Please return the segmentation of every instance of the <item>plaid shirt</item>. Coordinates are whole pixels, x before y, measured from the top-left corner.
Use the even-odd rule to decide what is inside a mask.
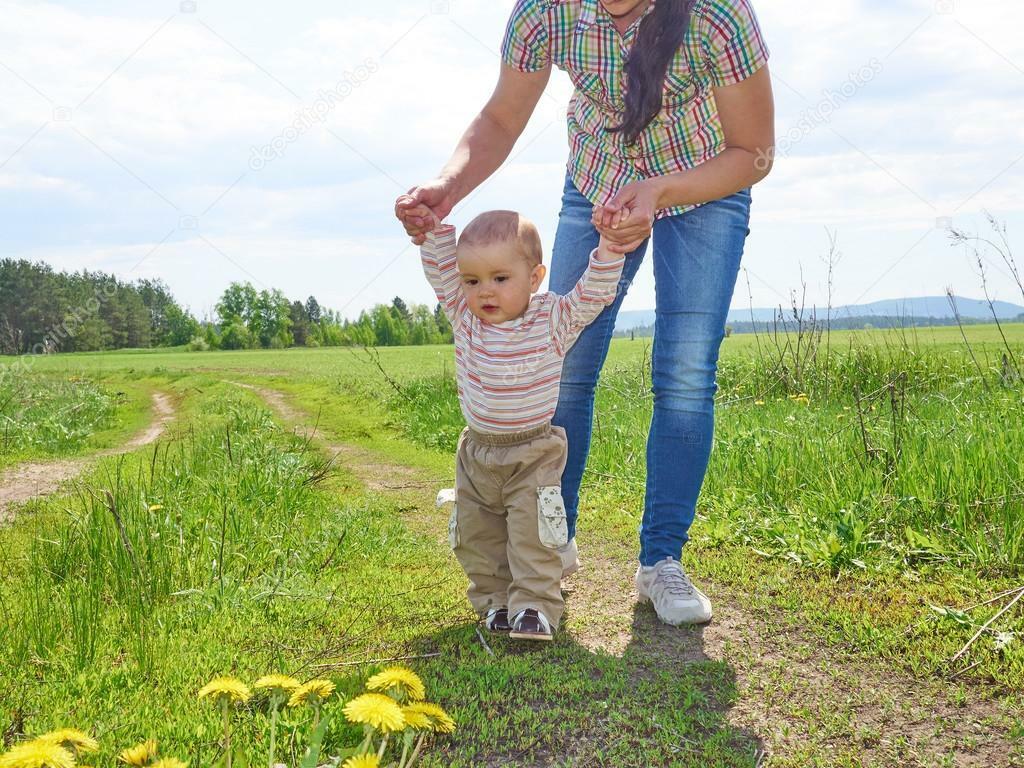
[[[609,132],[607,128],[621,124],[624,113],[624,63],[643,18],[654,9],[654,0],[642,16],[621,36],[598,0],[517,0],[506,30],[502,51],[504,62],[522,72],[536,72],[553,64],[567,72],[576,87],[568,108],[569,157],[568,172],[577,187],[592,203],[605,203],[629,182],[694,168],[725,150],[725,138],[711,88],[741,82],[762,67],[769,55],[749,0],[695,0],[684,41],[667,71],[662,109],[633,145],[626,144],[622,132]],[[657,218],[682,213],[697,206],[691,205],[659,210]]]

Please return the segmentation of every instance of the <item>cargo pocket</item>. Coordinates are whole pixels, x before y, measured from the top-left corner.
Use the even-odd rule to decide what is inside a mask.
[[[565,507],[561,494],[560,486],[541,486],[537,488],[538,504],[538,522],[539,538],[542,545],[549,548],[558,548],[566,545],[568,541],[568,533]]]

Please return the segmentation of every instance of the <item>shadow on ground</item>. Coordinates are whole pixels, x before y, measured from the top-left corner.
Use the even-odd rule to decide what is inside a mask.
[[[703,627],[673,628],[660,624],[648,605],[634,608],[632,639],[621,656],[587,649],[565,632],[552,644],[537,644],[484,634],[493,656],[479,639],[474,626],[461,626],[422,636],[416,640],[419,652],[438,652],[442,655],[420,666],[437,697],[450,705],[460,724],[450,741],[438,744],[424,762],[425,766],[724,766],[757,766],[763,742],[753,733],[730,724],[727,714],[737,696],[736,673],[728,663],[709,659],[704,652]]]

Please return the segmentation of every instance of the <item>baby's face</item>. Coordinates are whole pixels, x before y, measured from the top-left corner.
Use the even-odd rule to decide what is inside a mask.
[[[471,312],[480,319],[493,323],[516,319],[525,314],[531,295],[538,290],[545,273],[545,267],[541,265],[532,266],[510,242],[497,242],[486,245],[463,245],[458,248],[457,261],[464,294]]]

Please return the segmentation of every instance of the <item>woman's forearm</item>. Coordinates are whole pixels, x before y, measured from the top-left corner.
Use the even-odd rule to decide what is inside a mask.
[[[755,153],[739,147],[731,147],[695,168],[650,179],[658,191],[658,209],[703,203],[724,198],[763,179],[770,170],[770,153]]]
[[[452,184],[450,193],[453,205],[464,199],[477,187],[495,172],[508,157],[518,137],[512,134],[484,111],[477,116],[467,129],[439,175],[443,178],[449,180]]]

